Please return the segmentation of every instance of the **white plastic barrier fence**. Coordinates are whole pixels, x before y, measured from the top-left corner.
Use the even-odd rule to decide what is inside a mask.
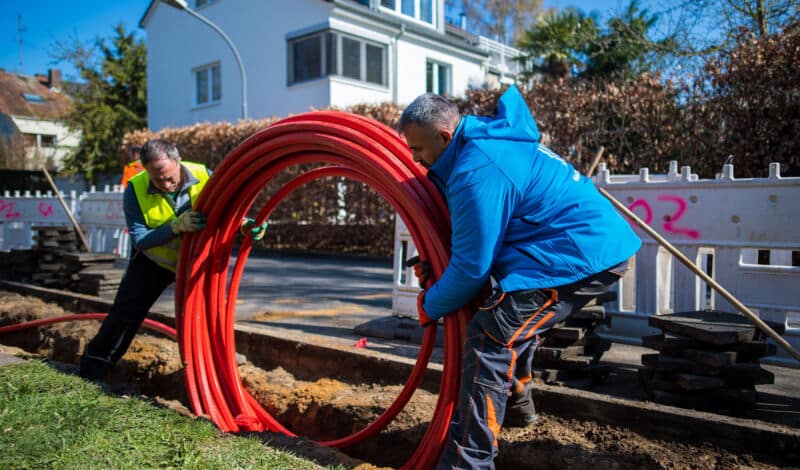
[[[89,242],[90,247],[93,252],[101,252],[114,253],[127,258],[130,247],[128,234],[124,216],[121,185],[110,188],[107,185],[104,191],[98,192],[95,187],[91,188],[90,192],[82,194],[80,198],[79,220]]]
[[[646,167],[637,175],[611,175],[602,164],[594,180],[634,212],[763,319],[786,325],[785,338],[796,348],[800,348],[800,211],[800,177],[781,177],[779,164],[771,163],[768,178],[735,179],[733,165],[725,165],[717,179],[700,179],[687,167],[678,168],[677,162],[671,162],[669,172],[663,175],[650,175]],[[635,228],[644,244],[632,261],[631,268],[619,284],[617,300],[606,304],[606,311],[612,318],[611,327],[600,332],[618,342],[641,344],[641,337],[661,331],[648,326],[647,318],[653,314],[710,309],[737,312],[732,306],[640,229]],[[397,315],[416,317],[416,294],[418,290],[412,270],[404,267],[402,261],[416,252],[409,234],[398,216],[395,243],[395,279],[392,311]],[[798,366],[784,351],[769,361]]]
[[[51,226],[71,225],[68,216],[57,197],[52,192],[42,193],[38,191],[32,193],[28,191],[22,193],[18,191],[12,192],[5,191],[0,198],[0,249],[7,251],[13,249],[29,249],[34,243],[32,226]],[[62,197],[70,209],[74,213],[76,206],[77,195],[73,192],[68,195],[62,193]]]
[[[92,251],[99,252],[115,253],[127,258],[129,250],[128,236],[122,209],[122,193],[118,185],[113,188],[107,186],[103,192],[97,192],[95,188],[78,196],[73,191],[69,195],[61,194],[73,215],[83,229]],[[32,227],[49,225],[56,226],[72,226],[69,219],[57,197],[51,193],[7,192],[0,199],[0,250],[5,251],[13,249],[30,249],[34,244]]]
[[[416,303],[420,288],[413,269],[405,266],[405,261],[418,254],[407,228],[401,218],[397,214],[395,228],[395,243],[393,267],[394,277],[392,303],[392,311],[395,316],[404,316],[418,318]]]

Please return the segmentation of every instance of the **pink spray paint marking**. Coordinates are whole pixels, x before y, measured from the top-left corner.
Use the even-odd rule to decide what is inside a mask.
[[[105,213],[106,220],[115,220],[120,218],[123,214],[123,206],[122,202],[118,201],[110,201],[107,205]]]
[[[39,202],[38,206],[38,210],[40,214],[44,217],[49,217],[53,212],[53,208],[51,204],[43,202]]]
[[[14,211],[14,201],[6,202],[0,199],[0,213],[5,211],[4,218],[8,220],[19,218],[21,215],[18,211]]]
[[[649,225],[653,217],[653,213],[652,209],[648,203],[643,199],[638,199],[631,204],[628,208],[632,213],[636,207],[643,207],[645,211],[646,215],[642,220]],[[635,226],[635,224],[631,221],[628,222]]]
[[[700,232],[696,230],[682,227],[676,227],[676,222],[683,217],[687,210],[688,204],[684,198],[674,195],[659,195],[657,199],[660,201],[669,202],[676,204],[677,208],[673,213],[665,217],[665,221],[662,226],[665,232],[676,235],[682,235],[694,239],[700,239]],[[649,225],[653,219],[653,210],[649,203],[643,199],[638,199],[631,204],[628,208],[633,212],[635,208],[640,207],[644,209],[645,215],[642,220]],[[629,219],[629,223],[636,229],[636,225]]]
[[[665,231],[671,233],[685,235],[693,239],[700,239],[700,233],[696,230],[686,228],[678,227],[674,225],[685,213],[688,205],[685,199],[679,196],[673,195],[659,195],[658,200],[661,201],[668,201],[677,205],[677,210],[671,215],[667,219],[663,225]]]

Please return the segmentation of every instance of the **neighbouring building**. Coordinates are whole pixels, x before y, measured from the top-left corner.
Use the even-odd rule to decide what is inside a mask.
[[[10,73],[0,69],[0,165],[7,168],[22,169],[37,169],[43,166],[55,170],[62,169],[64,159],[79,143],[81,134],[70,131],[64,122],[71,100],[62,90],[61,72],[52,68],[46,75],[27,76]]]
[[[519,51],[487,38],[476,37],[444,20],[444,0],[295,0],[287,2],[256,0],[187,0],[190,7],[220,27],[230,38],[239,52],[246,72],[248,117],[255,118],[286,115],[329,106],[346,106],[357,103],[393,102],[405,105],[418,95],[427,91],[460,96],[469,88],[513,82],[519,68],[513,59]],[[201,21],[158,0],[152,0],[139,23],[147,32],[148,125],[153,130],[205,121],[235,121],[242,117],[242,88],[239,67],[233,54],[221,37]]]

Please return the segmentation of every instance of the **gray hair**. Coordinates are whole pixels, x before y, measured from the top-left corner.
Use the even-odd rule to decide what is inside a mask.
[[[175,145],[162,139],[150,139],[140,148],[140,160],[142,164],[146,166],[150,162],[164,158],[168,158],[179,162],[180,158],[179,151]]]
[[[401,134],[408,124],[414,124],[422,128],[435,129],[450,129],[454,123],[457,123],[461,116],[456,105],[440,95],[433,93],[427,93],[419,96],[409,104],[402,114],[397,129]]]

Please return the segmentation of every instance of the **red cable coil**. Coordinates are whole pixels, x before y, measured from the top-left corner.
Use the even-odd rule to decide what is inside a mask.
[[[425,176],[425,170],[412,159],[409,149],[392,129],[367,118],[340,112],[311,112],[285,119],[253,135],[228,154],[212,175],[195,208],[208,216],[208,226],[202,231],[184,237],[177,276],[176,295],[176,323],[191,404],[196,415],[207,415],[224,431],[267,430],[294,435],[267,413],[242,385],[235,356],[234,311],[241,275],[252,246],[251,237],[245,237],[231,275],[230,287],[225,284],[229,263],[240,221],[247,214],[257,195],[273,177],[290,166],[311,163],[329,165],[306,172],[290,181],[273,196],[257,214],[256,223],[261,224],[288,194],[305,183],[325,176],[342,176],[365,183],[384,197],[403,219],[422,258],[430,261],[436,277],[444,271],[449,251],[449,216],[441,195]],[[444,366],[438,402],[430,425],[406,467],[425,468],[434,466],[443,447],[449,422],[457,402],[462,345],[471,307],[465,307],[445,318]],[[426,328],[417,362],[400,394],[376,421],[354,434],[320,444],[343,447],[360,442],[379,432],[403,409],[421,381],[435,343],[436,327]]]

